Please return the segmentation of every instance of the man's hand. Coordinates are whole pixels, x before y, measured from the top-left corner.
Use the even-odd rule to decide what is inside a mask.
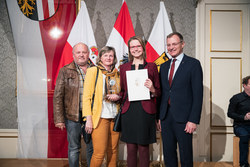
[[[184,131],[187,133],[190,133],[191,134],[196,130],[197,126],[196,124],[191,122],[187,122],[186,126]]]
[[[60,128],[62,131],[65,127],[65,123],[57,123],[56,125],[55,123],[55,127]]]
[[[157,131],[161,132],[161,121],[159,120],[157,121],[156,119],[156,127]]]
[[[250,112],[249,112],[245,115],[244,120],[250,120]]]

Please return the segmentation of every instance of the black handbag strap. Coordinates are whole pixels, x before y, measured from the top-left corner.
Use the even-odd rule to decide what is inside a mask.
[[[91,111],[92,111],[94,102],[95,92],[97,81],[98,79],[99,69],[100,68],[96,67],[97,68],[97,72],[96,77],[94,91],[92,97]]]
[[[122,106],[124,104],[128,96],[128,95],[127,93],[122,103]]]
[[[122,108],[128,96],[128,95],[127,93],[123,101],[120,106],[120,108]],[[122,111],[121,109],[120,112]]]

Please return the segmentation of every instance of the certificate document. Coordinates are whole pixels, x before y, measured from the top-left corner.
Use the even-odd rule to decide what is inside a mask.
[[[148,70],[146,69],[142,69],[140,70],[136,70],[126,71],[127,86],[128,92],[128,100],[131,101],[147,100],[150,99],[150,93],[148,88],[143,85],[148,77]]]

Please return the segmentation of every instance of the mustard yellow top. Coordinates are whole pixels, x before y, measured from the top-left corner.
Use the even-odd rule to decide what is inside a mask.
[[[82,116],[92,116],[93,128],[95,129],[97,126],[100,119],[101,114],[102,110],[103,92],[103,76],[101,70],[99,72],[97,81],[96,85],[94,101],[92,112],[91,109],[92,98],[93,94],[95,85],[96,76],[98,67],[92,67],[90,68],[88,68],[87,71],[84,81],[84,86],[82,100]],[[118,106],[117,104],[117,108],[118,110]]]

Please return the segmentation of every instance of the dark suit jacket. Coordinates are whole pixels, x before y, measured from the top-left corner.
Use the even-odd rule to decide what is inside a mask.
[[[150,114],[155,114],[157,111],[156,106],[156,102],[155,97],[156,97],[160,96],[161,92],[160,88],[159,75],[157,68],[157,66],[153,63],[149,63],[145,62],[144,67],[144,69],[148,69],[148,76],[151,81],[152,81],[156,91],[156,96],[152,98],[152,96],[150,100],[142,100],[141,103],[145,111]],[[121,91],[120,95],[122,96],[122,101],[125,101],[123,100],[126,96],[127,92],[127,88],[126,71],[132,70],[131,69],[132,62],[128,62],[120,66],[120,79]],[[130,103],[127,98],[122,109],[122,113],[125,113],[128,109],[130,105]]]
[[[168,72],[170,69],[170,65],[171,61],[168,61],[161,65],[160,72],[160,76],[162,93],[160,109],[159,117],[162,121],[166,117],[168,105],[168,100],[170,97],[171,105],[171,112],[172,110],[175,121],[185,123],[189,121],[198,124],[200,120],[201,110],[202,110],[203,92],[203,78],[202,69],[199,61],[191,57],[184,55],[183,59],[178,68],[173,79],[171,87],[169,85],[168,76]]]

